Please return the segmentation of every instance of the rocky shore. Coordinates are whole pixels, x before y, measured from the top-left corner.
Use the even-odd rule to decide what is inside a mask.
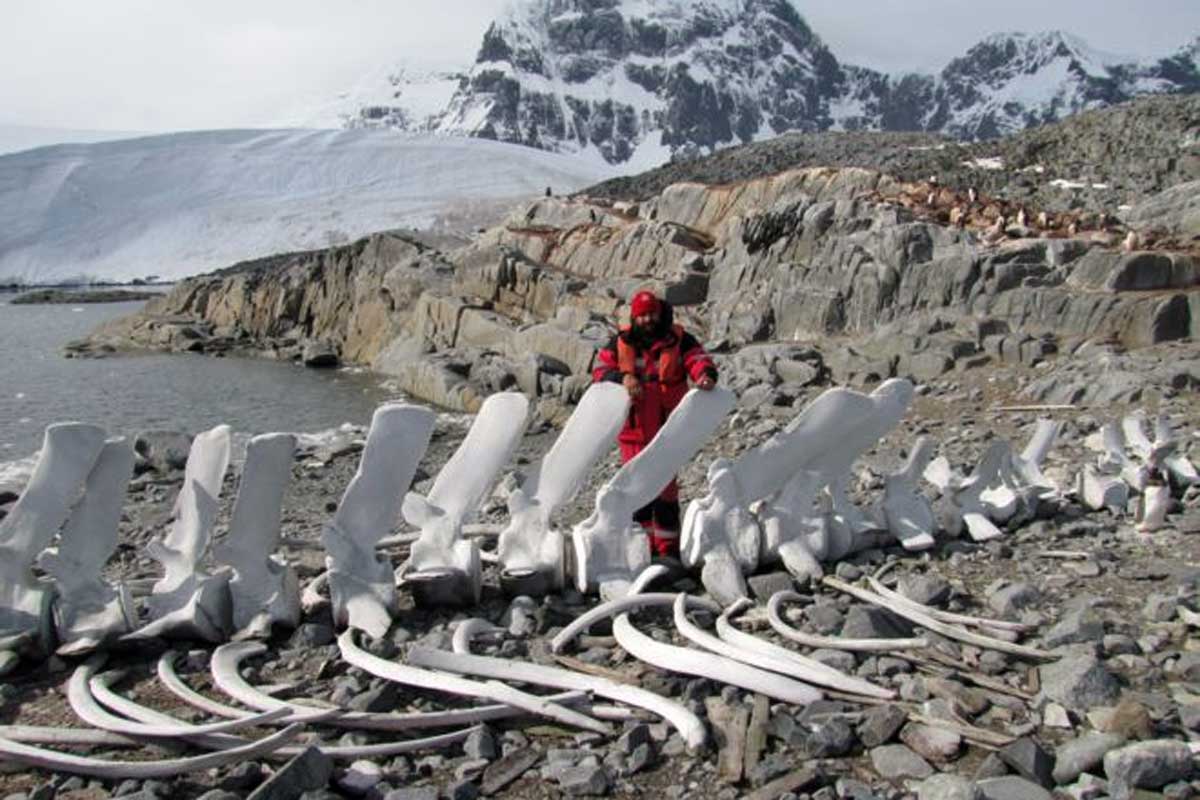
[[[115,289],[111,290],[77,291],[54,289],[45,289],[23,293],[13,298],[10,302],[15,305],[70,304],[79,304],[146,301],[159,296],[159,292],[124,290]]]

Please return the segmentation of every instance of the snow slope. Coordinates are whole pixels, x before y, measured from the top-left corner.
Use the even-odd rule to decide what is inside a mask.
[[[7,124],[0,124],[0,155],[56,144],[71,143],[88,143],[130,138],[145,135],[141,132],[81,129],[69,129]]]
[[[175,134],[97,144],[53,146],[0,157],[0,281],[49,282],[84,279],[126,280],[153,275],[173,279],[222,267],[244,259],[338,243],[372,232],[399,227],[426,227],[437,215],[467,203],[528,197],[551,187],[557,192],[572,191],[613,175],[612,169],[521,146],[474,139],[405,134],[386,130],[301,131],[229,130]]]

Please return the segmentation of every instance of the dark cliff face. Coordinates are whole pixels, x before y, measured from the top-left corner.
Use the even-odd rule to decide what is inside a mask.
[[[938,133],[965,140],[988,139],[1060,120],[1081,111],[1111,106],[1145,94],[1200,93],[1200,38],[1165,58],[1130,64],[1094,51],[1084,41],[1063,32],[998,34],[978,43],[935,75],[889,74],[841,63],[787,0],[526,0],[485,32],[475,63],[446,110],[425,125],[443,132],[496,139],[555,151],[591,153],[607,162],[637,168],[710,153],[720,148],[766,139],[791,131],[852,130]]]

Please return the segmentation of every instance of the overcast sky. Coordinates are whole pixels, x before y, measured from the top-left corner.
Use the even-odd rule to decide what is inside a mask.
[[[443,66],[470,64],[485,27],[507,0],[91,0],[5,0],[0,29],[0,124],[72,128],[153,131],[266,125],[347,89],[371,69],[408,60]],[[908,69],[934,71],[988,33],[1007,30],[1037,31],[1059,28],[1078,34],[1099,50],[1137,55],[1167,54],[1200,34],[1200,0],[1000,0],[792,0],[841,61],[895,71]]]

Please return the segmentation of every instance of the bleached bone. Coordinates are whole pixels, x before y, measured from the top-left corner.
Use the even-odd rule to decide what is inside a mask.
[[[111,761],[77,756],[0,739],[0,753],[12,761],[57,772],[92,776],[108,780],[134,779],[143,780],[171,777],[191,772],[196,772],[259,758],[268,755],[296,738],[303,729],[303,725],[293,724],[274,734],[242,747],[193,757],[154,761]]]
[[[112,747],[126,747],[141,748],[145,746],[144,740],[119,735],[89,728],[67,728],[48,726],[14,725],[0,725],[0,739],[31,744],[46,744],[59,746]]]
[[[617,383],[594,383],[585,393],[550,450],[520,488],[512,492],[508,500],[510,524],[500,533],[497,550],[502,569],[501,582],[511,594],[536,595],[563,588],[565,579],[564,538],[550,527],[551,516],[558,507],[572,499],[597,460],[610,451],[628,412],[629,396],[625,388]]]
[[[688,619],[686,611],[686,593],[679,593],[673,605],[673,618],[677,629],[684,638],[693,643],[727,659],[781,675],[794,676],[796,672],[794,664],[787,660],[778,658],[755,649],[744,649],[732,644],[702,630]],[[808,689],[808,699],[804,704],[814,702],[823,696],[820,691],[800,681],[796,681],[796,686]]]
[[[132,597],[123,584],[113,586],[102,577],[103,567],[116,548],[122,504],[134,465],[134,451],[125,439],[119,438],[105,443],[87,479],[84,495],[73,509],[62,531],[57,549],[44,551],[39,559],[39,566],[54,579],[57,597],[54,603],[54,617],[59,643],[58,653],[64,655],[87,652],[130,631],[136,622]]]
[[[1013,456],[1012,465],[1018,479],[1024,486],[1037,490],[1039,496],[1057,496],[1061,489],[1041,471],[1041,466],[1062,429],[1062,423],[1046,419],[1039,419],[1034,432],[1022,453],[1018,456]]]
[[[285,721],[303,721],[323,718],[329,710],[279,700],[250,685],[240,674],[239,665],[245,659],[267,652],[266,645],[255,642],[229,643],[217,648],[212,655],[211,672],[215,685],[228,695],[249,707],[263,710],[288,709],[293,715]],[[394,714],[362,712],[349,712],[329,720],[328,725],[342,728],[383,731],[397,731],[435,727],[451,727],[523,715],[526,711],[504,704],[449,711]],[[585,693],[569,692],[544,698],[546,702],[567,703],[586,697]]]
[[[1177,608],[1177,614],[1180,620],[1184,622],[1187,626],[1194,628],[1200,628],[1200,613],[1195,612],[1180,604]]]
[[[245,462],[227,537],[214,544],[214,559],[231,567],[232,576],[229,582],[234,639],[268,636],[274,623],[294,628],[300,621],[299,585],[294,569],[272,555],[279,546],[283,496],[290,478],[296,443],[295,436],[283,432],[252,437],[247,445]]]
[[[1177,484],[1188,486],[1200,483],[1200,474],[1186,456],[1179,449],[1179,440],[1172,429],[1166,415],[1159,415],[1155,421],[1155,438],[1153,444],[1154,451],[1164,453],[1162,460],[1162,465]]]
[[[788,673],[805,682],[830,689],[887,700],[895,699],[896,692],[875,685],[867,681],[853,677],[822,663],[739,630],[732,625],[729,617],[754,604],[748,599],[743,599],[725,609],[716,622],[717,633],[721,639],[746,651],[751,651],[788,665]]]
[[[0,524],[0,633],[7,635],[33,634],[36,641],[44,648],[50,648],[53,638],[51,611],[54,589],[50,582],[34,576],[31,569],[36,558],[50,543],[68,516],[72,505],[78,497],[104,445],[106,432],[100,427],[77,423],[53,424],[46,429],[38,461],[21,496]]]
[[[521,393],[507,392],[493,395],[485,400],[462,443],[439,473],[427,498],[411,491],[404,499],[402,511],[407,522],[421,529],[421,536],[412,546],[407,581],[420,598],[432,604],[478,604],[483,584],[478,543],[462,537],[461,528],[478,509],[501,468],[506,464],[524,432],[529,400]]]
[[[763,694],[772,698],[798,705],[806,705],[812,702],[814,691],[811,687],[785,677],[714,654],[661,643],[639,632],[630,621],[627,613],[621,613],[613,622],[613,633],[619,645],[627,652],[639,660],[668,671],[710,679]]]
[[[1118,515],[1123,514],[1128,501],[1129,485],[1119,477],[1099,473],[1090,465],[1086,465],[1079,474],[1077,484],[1077,493],[1089,509],[1096,511],[1107,509]]]
[[[1148,484],[1150,476],[1150,469],[1147,465],[1129,457],[1126,452],[1126,437],[1123,428],[1114,423],[1108,423],[1102,427],[1102,433],[1105,455],[1100,467],[1106,472],[1117,471],[1126,484],[1140,494]]]
[[[310,580],[300,593],[300,604],[303,615],[313,615],[319,609],[331,603],[327,595],[329,572],[323,571]]]
[[[633,514],[658,496],[684,465],[692,459],[735,405],[734,394],[718,386],[708,391],[694,389],[688,392],[647,447],[623,466],[597,494],[593,514],[573,529],[573,539],[577,588],[584,593],[597,589],[610,596],[622,594],[630,579],[649,564],[648,541],[642,528],[633,522]]]
[[[707,473],[708,495],[689,503],[683,519],[681,537],[681,553],[684,565],[690,568],[701,567],[701,581],[708,591],[721,605],[727,605],[746,595],[745,573],[751,573],[758,567],[761,536],[758,523],[750,510],[738,477],[739,464],[723,457],[712,462]]]
[[[383,758],[421,750],[437,749],[459,743],[475,729],[473,727],[437,736],[415,740],[389,742],[371,745],[316,745],[322,753],[336,760],[354,760],[366,758]],[[140,723],[162,725],[176,725],[191,728],[195,726],[131,701],[112,691],[109,684],[113,677],[111,672],[93,677],[89,684],[93,694],[100,703]],[[247,745],[248,741],[235,736],[220,734],[193,737],[190,733],[186,738],[188,742],[211,749],[224,750]],[[302,753],[309,745],[286,746],[274,751],[273,757],[290,758]]]
[[[942,622],[930,615],[903,604],[896,603],[874,592],[859,588],[827,575],[823,580],[826,585],[869,603],[886,609],[932,632],[972,645],[1034,660],[1053,660],[1059,658],[1058,654],[1009,642],[975,633],[960,627]]]
[[[1124,437],[1126,447],[1142,462],[1150,462],[1154,448],[1143,427],[1145,420],[1144,413],[1139,411],[1125,416],[1121,422],[1121,427]]]
[[[915,387],[907,380],[888,379],[869,395],[842,388],[828,390],[810,404],[782,433],[744,458],[746,471],[762,481],[751,494],[757,497],[774,496],[764,502],[758,513],[764,529],[763,561],[782,561],[796,577],[820,577],[819,560],[838,560],[854,550],[863,534],[879,527],[850,502],[847,494],[851,464],[901,421],[912,399]],[[743,470],[739,461],[739,480]]]
[[[346,631],[338,638],[338,646],[343,657],[348,663],[385,680],[425,690],[503,703],[536,715],[606,735],[612,731],[609,726],[576,711],[564,707],[540,697],[523,692],[498,682],[481,683],[453,675],[388,661],[360,649],[354,641],[353,631]]]
[[[1166,526],[1165,518],[1171,506],[1171,494],[1170,487],[1165,485],[1149,485],[1145,489],[1137,504],[1135,517],[1136,527],[1139,532],[1153,532]]]
[[[109,714],[91,695],[89,683],[99,665],[104,661],[103,656],[94,656],[86,662],[77,667],[68,682],[67,695],[71,708],[80,719],[91,726],[123,735],[154,738],[177,738],[182,736],[222,733],[278,721],[287,715],[286,710],[274,709],[262,714],[203,725],[151,725],[139,723]]]
[[[586,675],[559,668],[512,660],[479,656],[470,653],[470,640],[478,631],[490,629],[490,624],[480,620],[466,620],[455,631],[453,656],[442,651],[418,647],[409,648],[409,660],[416,665],[491,678],[508,682],[525,683],[562,689],[586,690],[601,696],[647,710],[663,718],[677,730],[690,750],[696,750],[704,745],[706,737],[705,725],[698,717],[681,704],[639,687],[618,683],[598,676]]]
[[[174,636],[220,642],[226,637],[230,627],[229,577],[227,573],[208,574],[201,565],[208,554],[223,478],[230,459],[230,427],[221,425],[196,436],[192,443],[185,469],[184,482],[175,504],[175,519],[167,535],[161,541],[153,541],[145,548],[148,554],[163,565],[165,574],[155,585],[152,594],[145,600],[151,622],[130,635],[138,638],[156,636]]]
[[[672,606],[675,601],[675,593],[638,593],[630,594],[601,603],[575,619],[560,631],[549,643],[552,653],[562,653],[568,644],[598,622],[632,610],[649,607]],[[721,605],[700,597],[688,596],[688,602],[691,607],[715,614],[720,612]]]
[[[877,571],[874,576],[868,576],[868,581],[874,591],[885,599],[908,607],[946,623],[955,624],[995,631],[1003,631],[1013,633],[1024,633],[1030,630],[1031,626],[1025,624],[990,618],[976,617],[949,612],[919,603],[885,586],[881,580],[882,576],[897,563],[893,562]]]
[[[918,481],[927,468],[933,455],[935,445],[931,437],[921,436],[915,443],[903,467],[885,478],[885,493],[880,509],[889,531],[907,551],[920,551],[929,549],[935,545],[934,535],[937,525],[932,506],[918,488]]]
[[[972,540],[980,542],[1000,537],[1002,533],[993,522],[994,517],[1008,518],[1003,515],[1010,510],[997,504],[1006,501],[1012,503],[1011,510],[1015,511],[1015,494],[1010,493],[1001,498],[992,493],[989,499],[984,499],[984,492],[998,480],[1000,473],[1011,454],[1011,448],[1008,442],[995,439],[984,454],[967,484],[953,495],[952,500],[961,515],[962,520]]]
[[[400,511],[403,496],[409,487],[432,434],[435,416],[429,409],[403,404],[386,404],[375,410],[356,474],[350,482],[333,517],[323,528],[321,538],[326,550],[327,579],[335,624],[362,630],[377,638],[387,634],[396,605],[396,594],[391,565],[376,554],[376,545],[393,527]]]
[[[772,628],[783,637],[808,647],[841,650],[851,652],[886,652],[898,650],[917,649],[928,647],[930,642],[922,637],[904,638],[865,638],[829,637],[812,634],[797,629],[787,623],[782,614],[781,607],[785,602],[803,599],[800,595],[787,590],[774,593],[769,600],[767,607],[768,618]]]

